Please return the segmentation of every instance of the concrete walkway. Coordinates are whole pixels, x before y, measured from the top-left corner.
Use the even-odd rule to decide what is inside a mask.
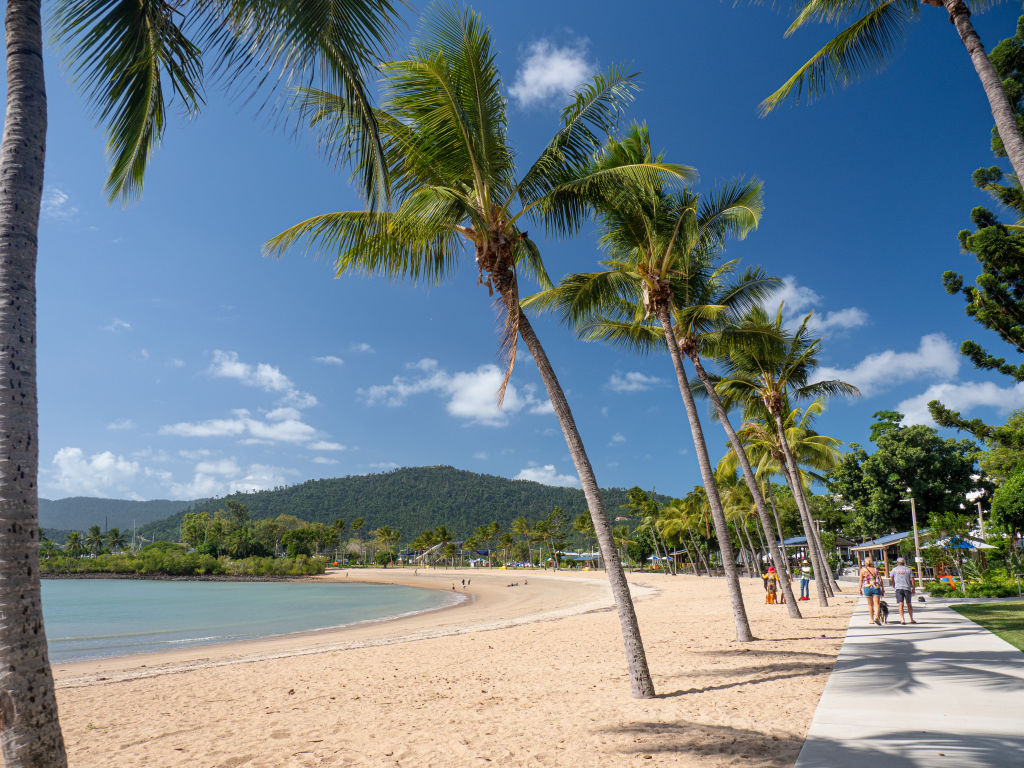
[[[867,603],[862,597],[851,619],[848,633],[794,768],[861,768],[878,765],[887,768],[952,768],[1021,768],[1024,764],[1024,653],[947,607],[950,601],[928,598],[925,604],[914,601],[916,625],[901,625],[891,590],[886,591],[890,610],[888,626],[869,625]]]

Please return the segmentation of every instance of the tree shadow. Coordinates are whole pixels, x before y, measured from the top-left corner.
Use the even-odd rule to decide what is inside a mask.
[[[701,687],[693,687],[659,695],[655,698],[672,698],[687,695],[699,694],[782,680],[828,673],[832,668],[832,661],[813,663],[798,662],[742,667],[724,667],[719,671],[733,675],[754,675],[754,677]],[[688,671],[688,676],[703,674],[716,674],[716,669],[705,672]]]
[[[687,753],[698,757],[729,756],[741,760],[757,758],[760,766],[776,766],[790,768],[801,745],[801,740],[790,735],[776,736],[748,729],[686,721],[679,721],[674,723],[652,722],[637,722],[598,731],[611,736],[631,738],[629,745],[623,745],[619,751],[624,755],[640,752],[648,754],[676,754]]]
[[[883,765],[887,768],[913,768],[923,765],[968,765],[974,768],[1017,768],[1021,763],[1021,755],[1024,751],[1024,733],[973,734],[966,736],[932,731],[906,730],[872,734],[865,734],[863,738],[840,740],[809,736],[798,757],[795,768],[845,768],[849,766]]]

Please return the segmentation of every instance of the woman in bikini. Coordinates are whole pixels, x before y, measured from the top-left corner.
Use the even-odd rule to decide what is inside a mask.
[[[872,559],[868,556],[859,572],[859,588],[868,601],[871,623],[881,624],[879,613],[879,602],[882,594],[881,581],[878,569],[874,567]]]

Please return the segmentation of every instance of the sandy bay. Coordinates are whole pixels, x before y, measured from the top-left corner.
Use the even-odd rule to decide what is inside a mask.
[[[842,594],[826,609],[802,602],[803,621],[789,621],[783,607],[764,605],[761,583],[744,579],[744,595],[756,642],[736,644],[724,580],[654,574],[629,574],[658,698],[642,701],[630,698],[619,628],[603,573],[421,569],[331,572],[324,579],[379,581],[448,590],[470,578],[469,600],[459,606],[385,622],[143,656],[55,665],[61,718],[72,766],[153,766],[574,765],[579,763],[702,766],[793,764],[845,633],[855,597]]]

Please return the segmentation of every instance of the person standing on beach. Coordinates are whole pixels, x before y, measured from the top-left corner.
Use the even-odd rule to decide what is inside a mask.
[[[876,624],[881,625],[879,614],[879,604],[880,598],[883,593],[881,580],[878,569],[874,565],[871,557],[867,557],[859,573],[859,588],[868,601],[870,622]]]
[[[813,574],[812,569],[807,560],[803,560],[801,563],[800,574],[800,596],[799,600],[809,600],[809,583]]]
[[[905,564],[904,557],[897,557],[897,566],[890,571],[890,577],[895,593],[901,620],[901,624],[917,624],[913,617],[912,597],[915,591],[913,572]],[[904,603],[909,617],[909,623],[904,614]]]

